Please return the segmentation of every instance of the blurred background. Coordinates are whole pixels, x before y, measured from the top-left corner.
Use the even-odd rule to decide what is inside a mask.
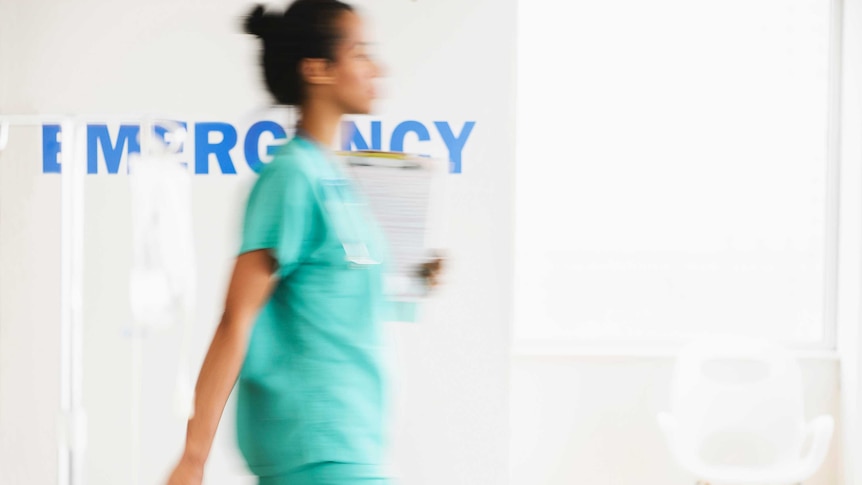
[[[377,114],[349,119],[342,149],[398,150],[448,159],[443,240],[450,260],[438,295],[421,306],[419,322],[387,324],[395,384],[391,464],[400,484],[500,485],[750,483],[860,484],[862,345],[862,0],[619,1],[359,0],[386,74]],[[245,197],[271,147],[290,134],[294,113],[271,107],[258,75],[258,43],[239,28],[254,3],[235,0],[112,1],[0,0],[0,484],[161,484],[180,452],[186,424],[175,403],[182,368],[195,376],[220,316]],[[186,130],[179,156],[189,169],[197,289],[192,321],[144,331],[133,324],[129,282],[134,249],[128,154],[140,151],[141,124],[152,118],[182,122]],[[206,484],[254,484],[235,446],[233,404],[229,402],[207,470]],[[80,171],[60,170],[74,158]]]

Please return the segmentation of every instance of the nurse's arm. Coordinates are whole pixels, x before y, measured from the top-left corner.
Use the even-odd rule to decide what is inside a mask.
[[[185,467],[202,471],[211,448],[212,442],[227,400],[237,379],[246,355],[251,329],[258,313],[272,292],[276,281],[273,275],[275,262],[268,250],[258,250],[242,254],[237,258],[228,289],[223,315],[215,333],[204,361],[196,384],[194,414],[188,423],[185,450],[178,468]]]

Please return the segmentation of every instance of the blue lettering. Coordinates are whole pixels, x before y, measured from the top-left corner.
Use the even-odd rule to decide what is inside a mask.
[[[204,122],[194,124],[194,174],[208,174],[213,155],[222,174],[237,174],[230,152],[238,143],[238,131],[232,124],[221,122]],[[86,125],[87,173],[95,175],[98,171],[99,151],[101,146],[107,173],[118,174],[123,157],[131,153],[140,153],[141,149],[138,137],[142,129],[136,125],[120,125],[116,140],[112,139],[106,124]],[[266,164],[266,157],[274,155],[276,149],[287,136],[285,129],[275,121],[261,120],[250,126],[244,137],[243,150],[249,168],[259,174]],[[476,121],[466,121],[457,136],[448,122],[435,120],[434,125],[449,153],[450,173],[461,173],[464,148],[475,126]],[[355,121],[342,122],[341,148],[346,151],[355,150],[382,150],[382,121],[370,121],[370,135],[367,139],[359,130]],[[44,124],[42,128],[42,173],[60,173],[62,169],[62,127],[58,124]],[[406,137],[412,133],[419,142],[429,142],[432,138],[427,126],[417,120],[405,120],[396,126],[389,141],[390,151],[403,152]],[[153,129],[156,136],[168,144],[167,136],[171,129],[161,125],[155,125]],[[186,144],[173,141],[175,153],[183,153]],[[189,125],[184,122],[178,122],[184,129]]]
[[[165,146],[170,146],[171,142],[167,139],[167,135],[171,130],[164,126],[156,124],[154,127],[154,131],[155,135],[161,139]],[[184,142],[180,142],[174,153],[183,153],[185,146]],[[176,121],[183,129],[187,131],[188,126],[186,122]],[[188,163],[183,161],[178,163],[185,168],[188,168]]]
[[[393,132],[390,144],[390,150],[396,152],[403,152],[403,144],[406,134],[411,132],[417,134],[419,141],[430,141],[430,135],[426,127],[421,122],[410,120],[399,123]]]
[[[59,139],[61,129],[60,125],[43,125],[42,130],[43,161],[42,168],[43,173],[61,173],[61,167],[58,158],[62,148]]]
[[[215,156],[222,173],[227,174],[236,174],[235,168],[231,159],[229,151],[237,144],[237,131],[232,125],[220,122],[213,122],[209,123],[196,123],[195,128],[195,174],[209,174],[209,157],[211,154]],[[210,142],[209,138],[210,132],[217,132],[222,134],[222,140],[215,143]]]
[[[101,145],[107,169],[109,174],[114,174],[118,173],[121,160],[128,142],[128,153],[140,153],[140,148],[137,136],[140,131],[139,126],[127,125],[121,125],[116,144],[112,144],[107,125],[103,124],[87,125],[87,165],[89,174],[97,174],[98,149]]]
[[[272,134],[277,140],[284,139],[288,136],[285,131],[279,124],[272,121],[260,121],[251,126],[245,138],[244,149],[246,160],[248,165],[254,172],[259,173],[266,164],[260,159],[260,138],[263,133],[267,132]],[[266,154],[272,156],[277,145],[268,145]]]
[[[171,143],[167,139],[167,135],[171,130],[164,126],[156,124],[154,127],[154,132],[156,136],[158,136],[165,145],[169,145]],[[177,122],[183,129],[187,130],[187,122]],[[180,143],[177,153],[183,152],[184,148],[184,143]]]
[[[461,173],[461,162],[462,152],[465,144],[470,135],[475,124],[473,121],[466,122],[459,135],[455,137],[448,122],[443,122],[437,121],[435,125],[443,140],[446,145],[449,152],[450,168],[450,173]]]
[[[354,149],[359,150],[368,150],[369,146],[367,142],[360,132],[355,122],[351,121],[346,121],[342,123],[342,150],[349,151]],[[371,150],[382,150],[381,133],[381,129],[382,125],[380,121],[371,121]]]

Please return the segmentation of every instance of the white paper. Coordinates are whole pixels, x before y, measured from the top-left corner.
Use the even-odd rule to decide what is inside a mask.
[[[386,235],[390,250],[390,260],[386,282],[388,295],[395,300],[410,300],[423,297],[427,292],[426,282],[419,274],[422,265],[435,257],[435,248],[429,248],[427,242],[433,226],[430,214],[440,180],[439,176],[445,164],[436,160],[421,158],[396,159],[383,156],[368,156],[344,155],[344,159],[351,177],[366,199],[372,213]]]

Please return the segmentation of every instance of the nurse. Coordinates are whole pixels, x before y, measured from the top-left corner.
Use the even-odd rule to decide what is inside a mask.
[[[169,479],[168,485],[201,485],[205,463],[224,407],[233,387],[237,384],[237,432],[240,450],[261,485],[379,485],[389,483],[381,467],[385,452],[386,384],[382,362],[381,322],[386,311],[382,283],[387,254],[385,240],[330,150],[343,115],[370,113],[379,69],[369,55],[362,20],[352,7],[337,0],[295,0],[283,14],[266,13],[258,6],[246,20],[245,31],[261,39],[263,76],[267,88],[278,104],[297,106],[301,112],[296,134],[262,171],[250,195],[243,224],[242,244],[228,289],[224,312],[198,377],[194,417],[188,422],[185,450]],[[439,269],[439,262],[426,268],[426,277],[433,282]]]

